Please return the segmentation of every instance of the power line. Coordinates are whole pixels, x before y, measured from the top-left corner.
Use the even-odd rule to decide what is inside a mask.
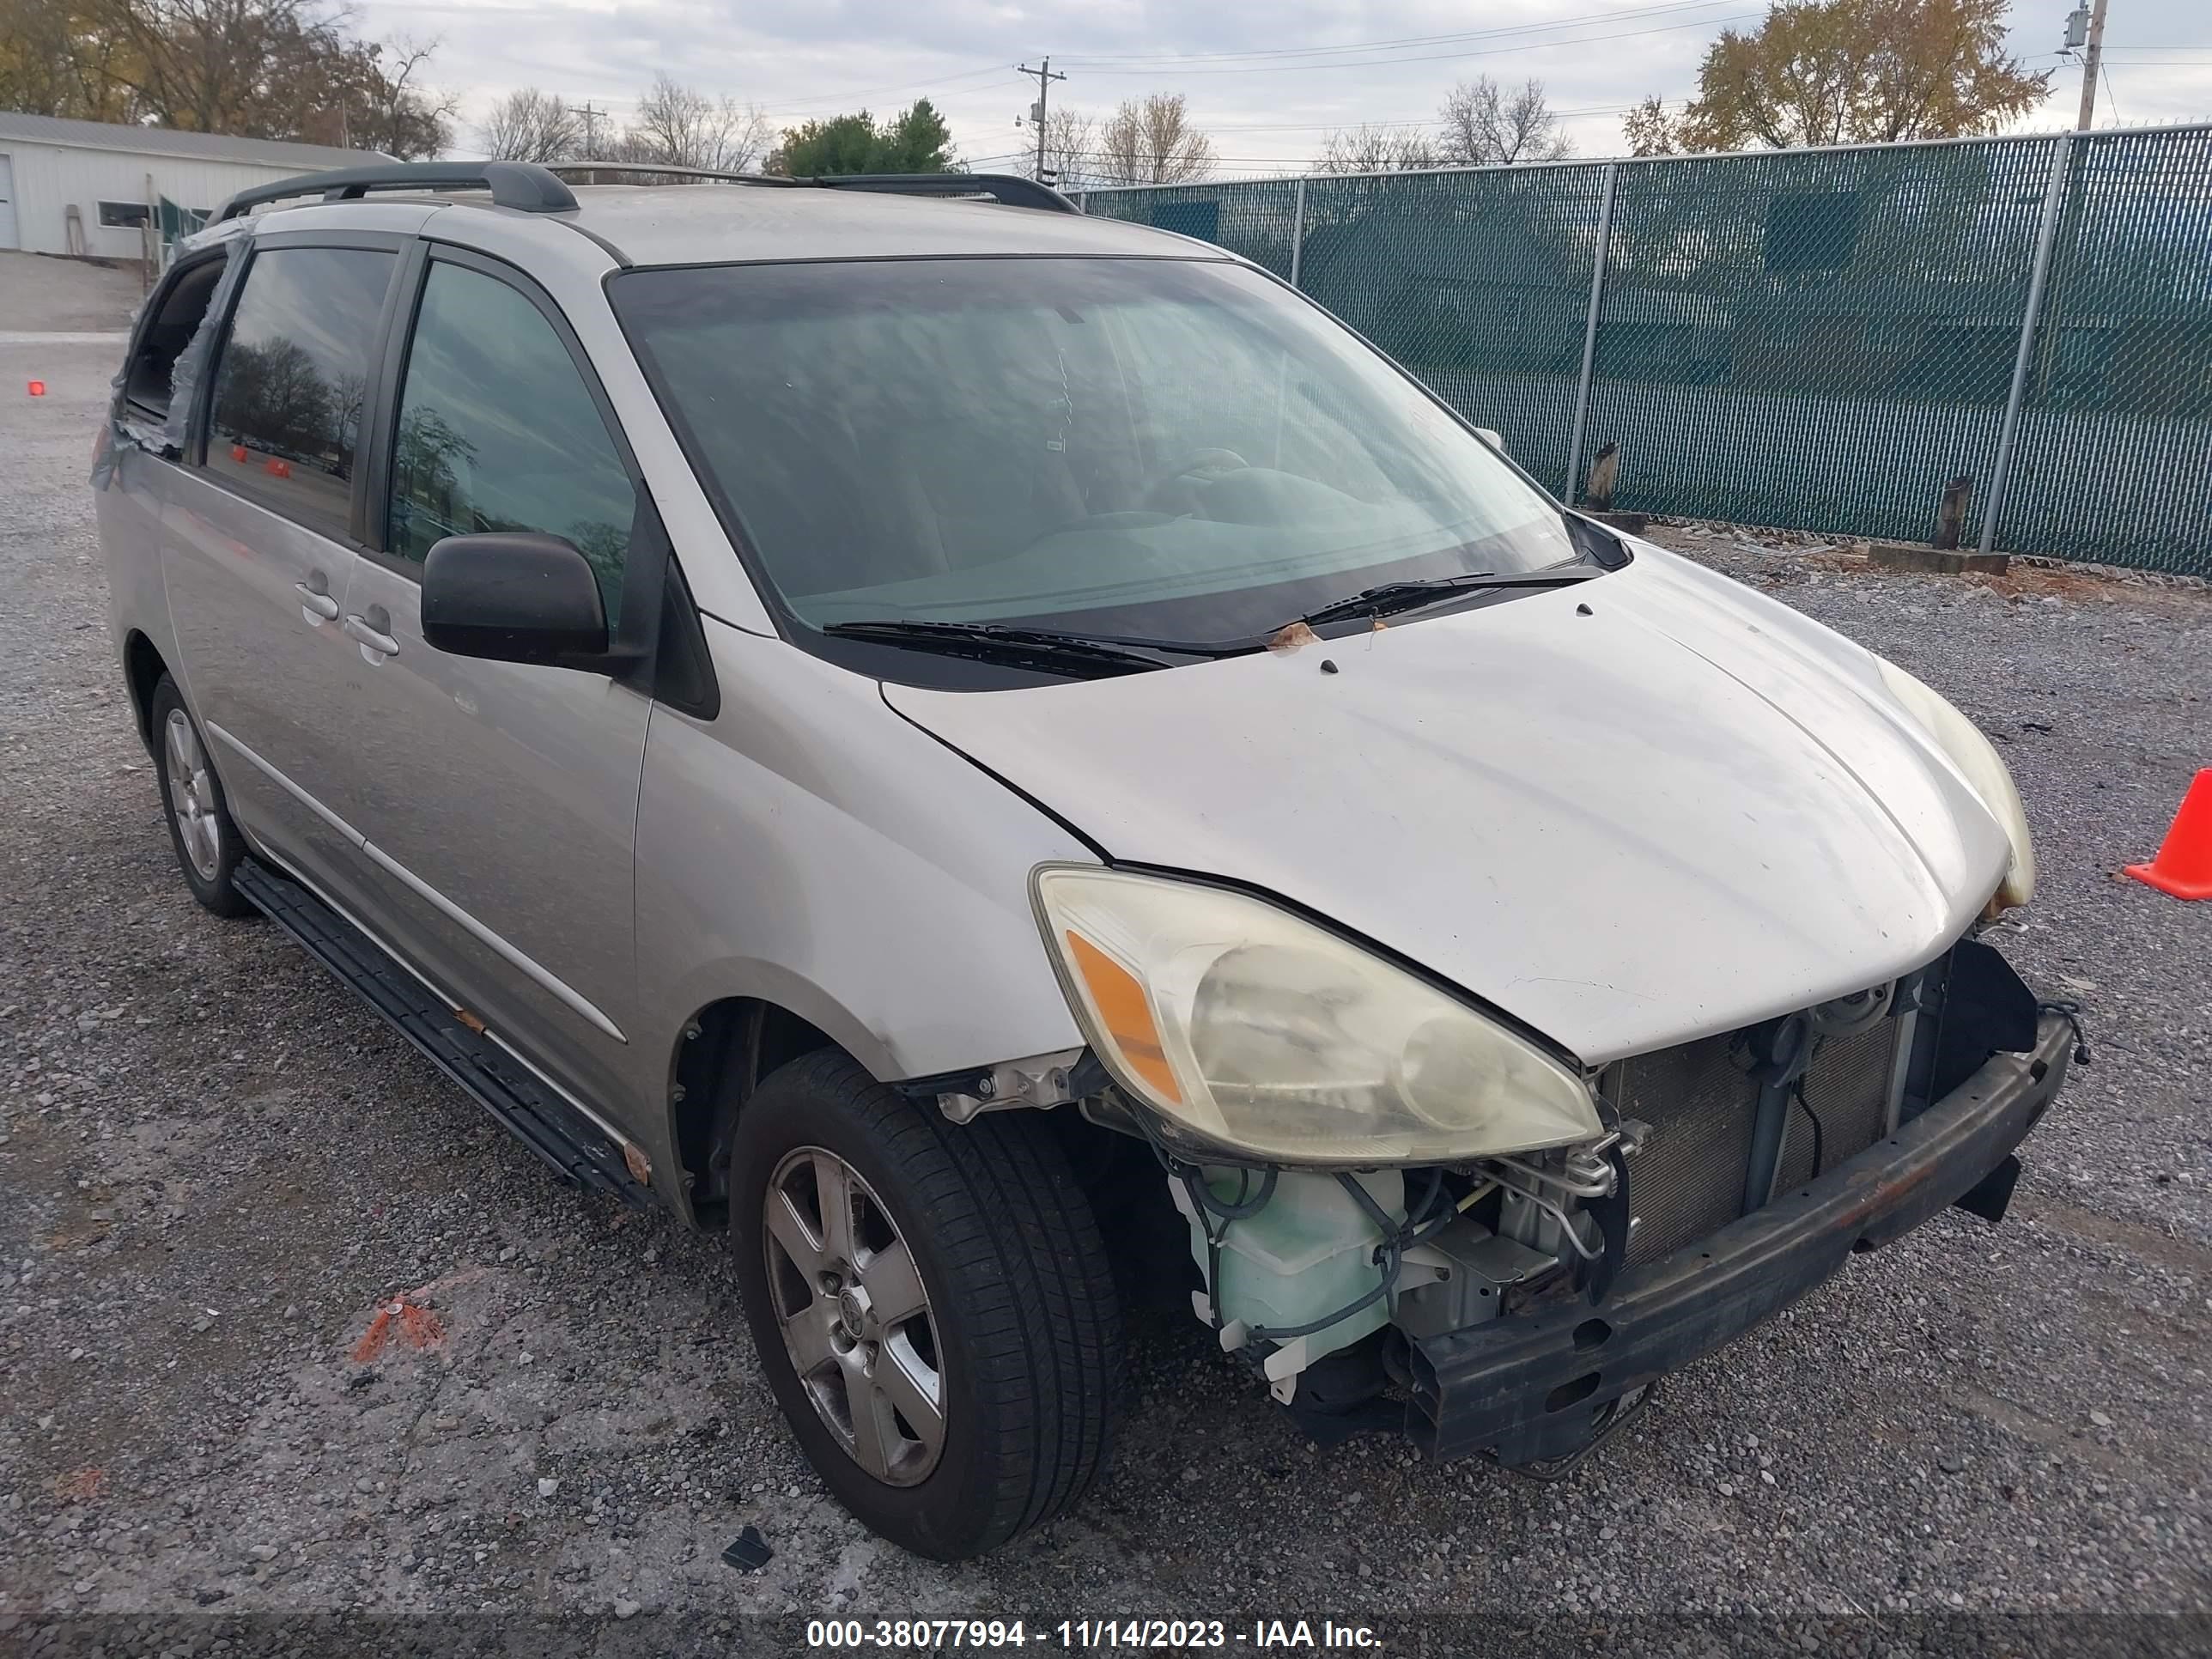
[[[919,89],[1004,73],[1002,66],[994,64],[977,69],[951,73],[931,78],[838,92],[799,94],[778,105],[769,114],[807,113],[810,110],[844,104],[866,97]]]
[[[1645,36],[1687,28],[1700,28],[1764,15],[1755,12],[1740,12],[1644,28],[1462,52],[1419,54],[1327,63],[1267,64],[1234,68],[1197,68],[1180,70],[1183,76],[1218,76],[1358,69],[1403,63],[1446,61],[1534,52]],[[1099,76],[1158,77],[1159,69],[1117,69],[1091,67],[1088,72]]]
[[[1364,120],[1354,118],[1334,121],[1298,123],[1206,123],[1203,129],[1209,133],[1229,131],[1355,131],[1361,129],[1386,130],[1426,127],[1439,128],[1452,125],[1438,117],[1392,120]],[[1640,106],[1640,101],[1616,106],[1580,106],[1550,110],[1553,116],[1562,118],[1623,113]],[[1692,101],[1686,98],[1661,100],[1665,106],[1678,106]]]
[[[1444,33],[1296,48],[1257,49],[1211,52],[1141,54],[1078,54],[1063,59],[1081,67],[1114,64],[1158,64],[1163,66],[1232,59],[1290,58],[1339,54],[1414,46],[1428,46],[1554,30],[1590,21],[1613,21],[1631,17],[1711,8],[1730,0],[1664,0],[1664,3],[1611,9],[1533,23]]]

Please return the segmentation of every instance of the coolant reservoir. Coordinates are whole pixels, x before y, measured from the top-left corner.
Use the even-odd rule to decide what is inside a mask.
[[[1219,1282],[1213,1290],[1221,1321],[1279,1329],[1305,1325],[1357,1300],[1377,1285],[1382,1270],[1373,1257],[1382,1236],[1371,1218],[1333,1174],[1286,1171],[1279,1175],[1270,1201],[1253,1217],[1227,1223],[1220,1248]],[[1382,1297],[1306,1339],[1306,1361],[1356,1341],[1389,1322],[1389,1297]],[[1406,1219],[1402,1173],[1387,1169],[1354,1176],[1396,1225]],[[1210,1259],[1206,1236],[1181,1182],[1170,1182],[1174,1200],[1190,1223],[1194,1254],[1203,1273]],[[1205,1170],[1207,1188],[1225,1205],[1237,1202],[1243,1179],[1235,1169]]]

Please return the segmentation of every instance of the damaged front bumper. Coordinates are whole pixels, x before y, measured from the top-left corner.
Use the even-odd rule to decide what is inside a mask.
[[[1838,1168],[1668,1256],[1626,1272],[1599,1304],[1565,1303],[1412,1341],[1408,1432],[1425,1455],[1442,1461],[1487,1452],[1510,1466],[1550,1462],[1581,1451],[1607,1427],[1623,1396],[1724,1345],[1830,1278],[1850,1254],[1889,1243],[1990,1180],[2045,1111],[2063,1080],[2075,1033],[2062,1014],[2045,1012],[2029,1053],[1998,1053],[1947,1096]]]

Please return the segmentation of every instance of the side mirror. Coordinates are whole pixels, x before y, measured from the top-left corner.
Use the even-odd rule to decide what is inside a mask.
[[[565,538],[534,532],[488,532],[447,537],[430,548],[424,568],[421,599],[421,625],[424,641],[438,651],[478,659],[560,666],[580,666],[579,659],[605,656],[608,649],[608,629],[596,574],[583,554]]]

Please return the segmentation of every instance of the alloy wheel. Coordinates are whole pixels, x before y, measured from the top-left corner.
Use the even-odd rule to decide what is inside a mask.
[[[764,1256],[775,1312],[788,1357],[817,1412],[854,1462],[873,1477],[892,1486],[910,1486],[926,1479],[939,1463],[945,1444],[945,1393],[939,1341],[929,1300],[911,1250],[880,1199],[849,1164],[827,1150],[806,1146],[785,1156],[771,1177],[763,1212]]]

